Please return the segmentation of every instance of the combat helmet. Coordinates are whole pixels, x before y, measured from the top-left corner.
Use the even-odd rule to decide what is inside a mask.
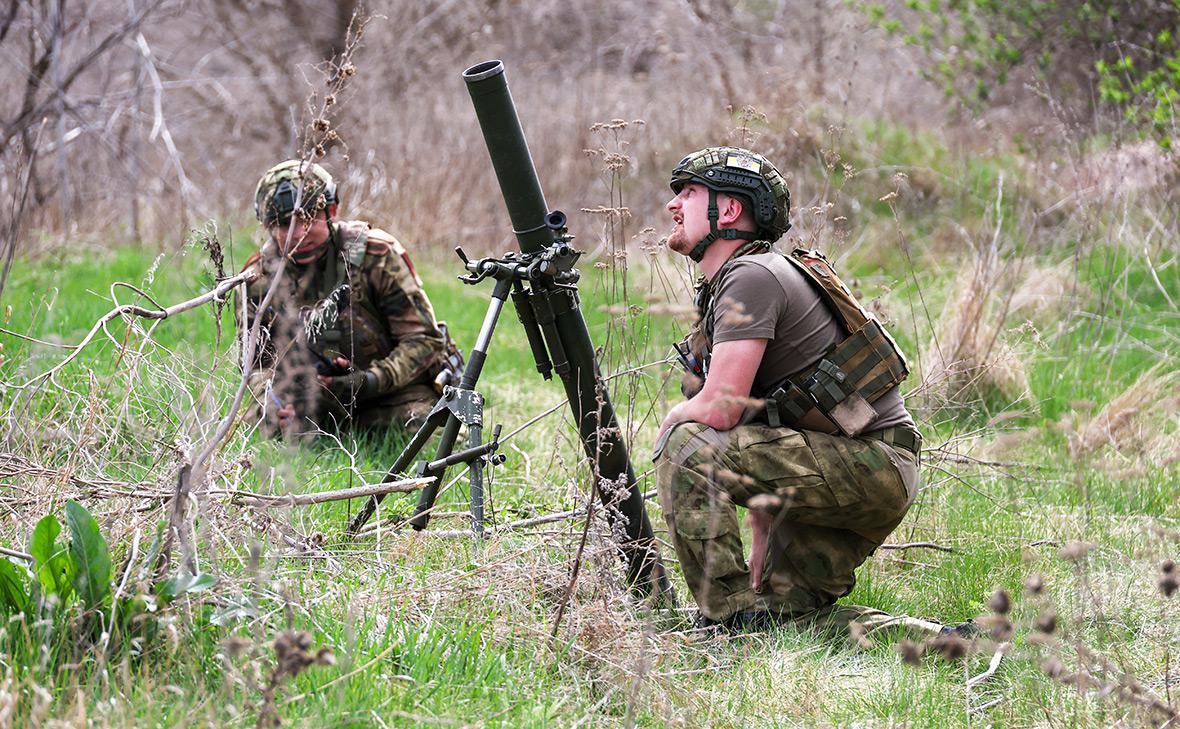
[[[700,261],[708,245],[718,239],[735,239],[777,241],[789,228],[790,195],[785,179],[775,166],[762,155],[739,147],[708,147],[687,155],[677,164],[672,173],[670,183],[672,191],[678,194],[685,184],[692,182],[704,185],[709,191],[708,213],[711,232],[697,243],[689,254],[694,261]],[[731,229],[720,230],[717,226],[719,215],[716,193],[740,196],[749,202],[758,228],[756,233]]]
[[[264,225],[280,224],[289,219],[295,210],[295,203],[299,196],[300,186],[304,187],[299,208],[311,218],[320,210],[339,202],[336,185],[331,175],[319,164],[293,158],[274,166],[265,172],[258,182],[255,192],[255,211],[257,219]]]

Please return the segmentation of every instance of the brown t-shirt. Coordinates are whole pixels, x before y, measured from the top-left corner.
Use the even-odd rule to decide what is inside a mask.
[[[712,343],[750,339],[767,339],[768,343],[754,381],[753,394],[762,395],[790,375],[813,365],[834,345],[846,337],[842,327],[811,285],[796,268],[778,252],[742,256],[728,263],[712,283],[715,288],[713,299]],[[899,389],[895,387],[873,403],[879,417],[869,428],[875,430],[903,424],[913,425],[913,419],[905,408]]]

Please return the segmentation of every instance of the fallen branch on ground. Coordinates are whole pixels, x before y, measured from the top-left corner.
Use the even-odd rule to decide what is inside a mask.
[[[225,490],[211,489],[204,492],[210,496],[228,496],[233,500],[250,506],[263,507],[300,506],[399,492],[409,492],[419,490],[436,480],[432,477],[406,479],[399,481],[371,484],[344,489],[303,494],[267,495],[235,490]]]
[[[989,667],[983,672],[969,679],[966,683],[966,687],[975,687],[995,674],[1004,654],[1011,644],[1010,642],[1003,642],[998,645],[989,663]]]
[[[952,548],[932,542],[912,542],[910,543],[886,543],[882,544],[877,548],[887,550],[903,550],[921,548],[930,549],[950,553],[956,551]]]

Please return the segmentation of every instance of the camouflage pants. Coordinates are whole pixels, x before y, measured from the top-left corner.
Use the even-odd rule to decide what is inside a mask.
[[[687,422],[674,427],[657,456],[657,483],[664,514],[687,584],[704,616],[721,621],[739,611],[753,609],[800,615],[824,608],[852,590],[855,570],[902,520],[917,490],[917,458],[908,452],[871,439],[855,439],[750,423],[722,433],[699,423]],[[744,555],[735,505],[747,506],[751,498],[763,494],[778,497],[759,595],[754,593]]]
[[[347,427],[375,430],[390,428],[402,428],[411,433],[420,427],[438,399],[438,394],[425,379],[388,394],[366,400],[354,406],[352,413],[327,389],[315,382],[305,383],[297,394],[303,394],[302,398],[292,399],[292,392],[284,392],[282,399],[270,390],[272,372],[267,370],[253,372],[250,381],[251,398],[243,413],[244,423],[261,423],[263,434],[268,438],[281,434],[287,437],[298,437],[311,435],[321,431],[335,432]],[[275,414],[281,402],[292,402],[298,415],[295,422],[283,424],[279,422]]]

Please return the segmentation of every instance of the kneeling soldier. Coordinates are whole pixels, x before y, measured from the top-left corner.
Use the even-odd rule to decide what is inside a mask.
[[[268,170],[259,181],[255,193],[255,211],[269,238],[245,265],[259,272],[247,290],[247,321],[238,321],[240,331],[260,316],[262,332],[250,380],[253,402],[245,417],[263,420],[267,430],[301,433],[353,424],[364,427],[416,427],[438,398],[432,383],[448,363],[447,341],[407,252],[395,237],[362,221],[337,221],[338,191],[330,174],[318,164],[291,159]],[[288,260],[279,287],[263,312],[258,309],[284,256]]]
[[[879,323],[859,305],[820,253],[800,249],[784,255],[771,247],[789,228],[789,192],[781,173],[763,156],[738,147],[704,148],[684,158],[672,173],[673,199],[666,205],[676,223],[667,247],[696,261],[702,274],[696,301],[701,319],[679,349],[684,363],[704,380],[697,392],[670,410],[662,424],[656,446],[657,479],[661,503],[685,578],[699,607],[700,623],[748,627],[814,614],[850,592],[855,582],[854,571],[902,520],[917,492],[920,436],[897,388],[908,372],[903,357]],[[754,536],[749,564],[744,556],[735,505],[748,507]]]

